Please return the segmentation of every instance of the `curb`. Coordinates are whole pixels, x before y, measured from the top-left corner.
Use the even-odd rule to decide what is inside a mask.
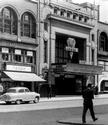
[[[53,98],[42,97],[40,98],[40,102],[47,102],[60,101],[67,101],[72,100],[70,101],[74,100],[72,101],[77,100],[82,100],[83,99],[82,96],[73,96],[67,97],[69,96],[65,97],[51,97]],[[103,99],[101,98],[105,99],[108,99],[108,94],[102,94],[98,95],[95,95],[95,99]],[[4,101],[0,101],[0,104],[6,103]]]
[[[41,98],[40,97],[40,101],[43,101],[41,102],[46,101],[67,101],[72,100],[70,101],[75,100],[82,100],[83,99],[82,96],[75,96],[73,97],[58,97],[46,98],[47,97],[43,98],[45,97]],[[104,98],[102,99],[106,98],[107,99],[108,98],[108,94],[103,94],[99,95],[95,95],[95,99],[101,99]]]

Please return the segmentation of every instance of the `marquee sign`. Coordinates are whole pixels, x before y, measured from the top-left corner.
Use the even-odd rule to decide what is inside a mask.
[[[67,41],[66,51],[69,51],[70,52],[70,56],[72,60],[73,54],[73,52],[78,52],[78,48],[75,48],[76,42],[74,38],[68,38]]]

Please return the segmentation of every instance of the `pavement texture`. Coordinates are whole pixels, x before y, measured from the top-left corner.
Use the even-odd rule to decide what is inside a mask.
[[[86,123],[85,124],[88,125],[108,125],[108,114],[100,114],[102,115],[98,115],[98,120],[94,122],[92,120],[90,116],[89,115],[86,119]],[[82,123],[81,118],[82,117],[77,117],[79,118],[70,118],[57,121],[58,125],[60,124],[63,125],[82,125],[85,123]]]
[[[99,119],[94,122],[91,117],[92,116],[86,116],[86,121],[85,125],[108,125],[108,114],[98,114],[97,117]],[[82,123],[81,117],[73,117],[75,118],[70,118],[62,119],[57,121],[56,125],[84,125],[84,123]],[[71,100],[74,99],[72,100],[76,99],[74,100],[78,99],[78,100],[83,98],[80,96],[76,96],[74,97],[54,97],[49,99],[47,98],[42,98],[41,101],[54,101],[67,100]],[[108,94],[100,94],[102,95],[97,95],[96,94],[95,99],[108,98]]]
[[[53,123],[54,122],[47,122],[42,124],[42,123],[37,124],[33,123],[34,124],[30,123],[32,124],[24,124],[25,125],[84,125],[81,120],[81,116],[76,116],[78,117],[73,116],[75,117],[67,118],[59,119],[59,120]],[[102,114],[98,113],[100,114],[96,114],[96,116],[98,119],[97,121],[93,122],[91,116],[89,115],[86,116],[86,125],[108,125],[108,113]],[[46,101],[52,103],[54,101],[73,100],[82,100],[82,96],[73,96],[69,97],[53,97],[49,99],[47,98],[42,98],[41,97],[40,102],[44,102]],[[102,98],[106,99],[108,98],[108,94],[103,94],[95,96],[96,99],[102,99],[100,98],[104,99]],[[4,124],[0,124],[1,125],[6,125]],[[18,124],[18,125],[22,125],[22,124]],[[17,106],[20,107],[20,105]],[[108,101],[107,104],[108,106]],[[1,103],[3,103],[2,101]],[[106,106],[106,103],[105,104]]]

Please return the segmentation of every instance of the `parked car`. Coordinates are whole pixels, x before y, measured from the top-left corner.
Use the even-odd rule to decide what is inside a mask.
[[[15,102],[13,103],[19,104],[23,102],[28,102],[33,101],[35,103],[39,102],[40,96],[40,94],[35,92],[30,92],[30,90],[28,88],[24,87],[11,87],[13,88],[9,88],[7,91],[7,92],[0,96],[0,100],[3,101],[4,101],[8,104],[11,103]]]

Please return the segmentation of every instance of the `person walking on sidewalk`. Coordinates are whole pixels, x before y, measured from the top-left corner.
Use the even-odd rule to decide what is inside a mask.
[[[90,111],[90,113],[93,120],[94,121],[98,120],[99,119],[95,117],[95,115],[93,107],[93,103],[92,99],[94,99],[94,92],[92,86],[92,85],[90,82],[87,86],[87,88],[83,91],[82,95],[84,100],[83,103],[83,107],[82,120],[83,123],[86,123],[86,115],[88,108]]]

